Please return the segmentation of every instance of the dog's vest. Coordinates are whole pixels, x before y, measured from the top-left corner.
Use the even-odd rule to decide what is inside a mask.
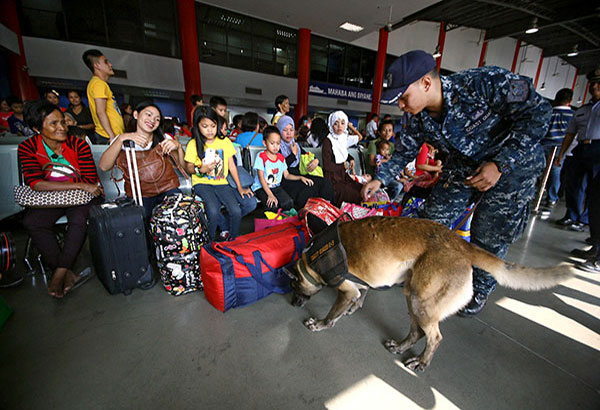
[[[348,264],[346,252],[340,240],[338,226],[337,220],[313,237],[303,252],[307,255],[308,265],[321,276],[328,286],[336,287],[342,283],[346,279],[368,286],[368,284],[348,272]]]

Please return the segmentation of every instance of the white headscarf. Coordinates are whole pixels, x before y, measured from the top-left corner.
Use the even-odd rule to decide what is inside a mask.
[[[331,113],[328,119],[328,127],[330,132],[327,137],[331,142],[336,164],[340,164],[346,161],[348,154],[349,138],[347,125],[348,123],[348,117],[342,110]],[[343,120],[346,124],[346,128],[342,134],[336,134],[334,131],[333,126],[337,120]]]

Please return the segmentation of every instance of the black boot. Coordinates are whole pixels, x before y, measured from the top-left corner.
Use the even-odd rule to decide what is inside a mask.
[[[597,254],[597,250],[596,246],[592,246],[589,250],[577,249],[573,249],[570,254],[575,257],[584,259],[595,258]]]
[[[487,294],[475,291],[472,300],[464,307],[458,311],[458,315],[462,317],[472,317],[476,315],[481,312],[485,305],[487,301],[488,296]]]

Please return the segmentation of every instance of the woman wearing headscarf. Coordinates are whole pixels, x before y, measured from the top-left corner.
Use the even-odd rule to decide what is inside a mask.
[[[337,111],[329,115],[328,121],[329,135],[323,140],[322,147],[322,164],[325,178],[332,183],[335,194],[335,199],[334,204],[339,207],[342,202],[359,203],[362,201],[361,193],[362,185],[351,178],[347,171],[347,162],[353,170],[354,158],[348,152],[348,147],[356,145],[361,138],[356,135],[348,135],[348,116],[342,111]]]
[[[292,198],[296,209],[302,209],[310,197],[320,197],[332,202],[334,199],[334,193],[333,188],[330,182],[324,178],[314,175],[310,175],[319,165],[318,159],[314,159],[306,165],[308,175],[302,175],[313,180],[314,184],[311,186],[306,185],[300,181],[287,180],[283,180],[281,186]],[[300,170],[301,155],[306,154],[294,139],[295,129],[294,122],[291,117],[284,115],[278,121],[277,126],[282,136],[281,140],[280,151],[285,158],[289,173],[296,175],[301,175]]]

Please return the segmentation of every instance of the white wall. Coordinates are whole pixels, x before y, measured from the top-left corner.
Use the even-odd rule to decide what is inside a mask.
[[[510,38],[502,38],[494,40],[488,42],[488,46],[486,52],[485,65],[492,66],[498,66],[510,70],[514,56],[517,40]]]
[[[551,57],[549,58],[544,58],[538,83],[537,91],[543,96],[550,99],[553,99],[557,91],[563,88],[571,88],[575,72],[574,68],[558,57]],[[545,85],[545,89],[541,90],[543,85]]]
[[[530,77],[534,82],[536,76],[537,70],[539,66],[540,58],[543,50],[539,48],[532,45],[525,45],[520,48],[520,50],[515,70],[516,73],[526,76]]]
[[[464,27],[460,27],[447,32],[445,42],[441,63],[441,68],[456,72],[471,68],[477,67],[479,62],[480,55],[483,42],[483,34],[482,30],[474,29]]]
[[[410,50],[421,49],[433,53],[437,44],[439,31],[439,23],[427,22],[420,22],[415,22],[389,33],[387,53],[392,55],[399,56]],[[379,33],[375,31],[351,43],[358,46],[377,51]]]
[[[18,39],[17,35],[11,30],[4,25],[0,23],[0,46],[5,48],[11,51],[16,54],[20,54]]]
[[[572,105],[580,106],[584,103],[583,99],[587,85],[587,79],[585,75],[578,75],[576,83],[574,90]],[[589,91],[588,93],[585,99],[589,99]]]

